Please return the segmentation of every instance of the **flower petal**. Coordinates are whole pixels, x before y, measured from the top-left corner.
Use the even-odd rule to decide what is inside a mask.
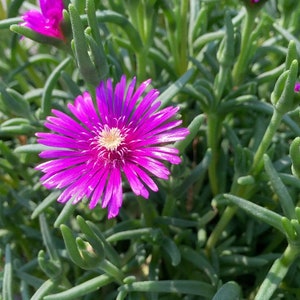
[[[132,165],[133,164],[127,163],[123,168],[123,170],[126,176],[132,190],[137,196],[141,195],[142,196],[147,199],[148,199],[149,195],[149,193],[144,186],[140,180],[135,172],[133,172]]]
[[[122,188],[121,175],[120,170],[115,168],[116,169],[112,169],[109,180],[108,181],[107,186],[102,204],[102,208],[108,207],[108,218],[111,218],[116,216],[119,212],[119,210],[122,204]]]

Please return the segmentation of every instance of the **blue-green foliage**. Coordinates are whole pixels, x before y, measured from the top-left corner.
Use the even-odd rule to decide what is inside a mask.
[[[300,219],[299,196],[300,186],[299,139],[300,133],[299,94],[293,90],[298,77],[298,59],[300,52],[300,2],[281,0],[242,1],[192,0],[119,0],[107,1],[91,0],[65,1],[63,30],[66,35],[65,41],[38,35],[29,29],[19,26],[23,12],[32,8],[37,2],[26,0],[0,1],[0,266],[0,299],[54,299],[143,299],[147,300],[170,299],[220,299],[224,300],[241,299],[300,299],[299,255],[300,251]],[[90,211],[86,201],[75,206],[69,203],[64,206],[55,202],[60,192],[47,190],[38,182],[41,175],[34,167],[42,160],[37,155],[44,148],[36,143],[35,132],[44,131],[43,122],[53,107],[64,111],[67,104],[83,91],[89,90],[92,95],[100,80],[109,77],[118,80],[123,73],[129,78],[136,76],[139,83],[151,77],[153,87],[159,90],[162,106],[179,105],[184,127],[189,127],[191,133],[186,139],[175,144],[182,157],[182,164],[172,167],[170,181],[158,181],[159,191],[146,200],[136,197],[124,187],[123,206],[117,218],[108,220],[106,212],[100,206]]]

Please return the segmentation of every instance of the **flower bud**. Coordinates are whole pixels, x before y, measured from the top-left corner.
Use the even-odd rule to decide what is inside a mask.
[[[296,177],[300,178],[300,137],[296,137],[292,142],[290,146],[290,152],[289,152],[292,162],[292,172]]]

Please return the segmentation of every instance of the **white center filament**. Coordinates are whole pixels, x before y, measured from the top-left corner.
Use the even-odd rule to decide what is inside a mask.
[[[124,138],[119,128],[114,127],[110,128],[108,127],[110,126],[105,125],[101,132],[100,132],[98,140],[99,145],[106,148],[108,150],[113,151],[117,149],[119,145],[123,142]]]

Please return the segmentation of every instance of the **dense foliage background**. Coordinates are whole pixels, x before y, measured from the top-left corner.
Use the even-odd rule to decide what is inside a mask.
[[[299,255],[300,251],[300,211],[299,207],[300,144],[299,94],[294,88],[298,77],[298,59],[300,48],[300,1],[285,0],[237,1],[197,0],[181,1],[147,0],[65,1],[63,30],[67,40],[63,41],[39,35],[20,25],[22,14],[31,9],[39,9],[38,2],[26,0],[0,1],[0,151],[0,283],[3,299],[187,299],[296,299],[300,297]],[[42,161],[38,155],[43,146],[36,144],[35,132],[47,131],[42,124],[53,107],[66,112],[66,105],[85,90],[92,91],[100,80],[109,77],[118,81],[123,73],[129,78],[136,76],[139,83],[151,77],[152,87],[160,90],[162,105],[179,105],[183,124],[191,133],[186,140],[175,144],[180,151],[183,162],[177,166],[170,166],[172,175],[168,181],[157,181],[160,189],[147,200],[135,196],[129,189],[125,189],[123,206],[117,218],[108,220],[106,211],[99,207],[89,211],[86,200],[75,206],[70,203],[63,205],[56,202],[60,190],[46,190],[39,181],[41,173],[33,168]]]

